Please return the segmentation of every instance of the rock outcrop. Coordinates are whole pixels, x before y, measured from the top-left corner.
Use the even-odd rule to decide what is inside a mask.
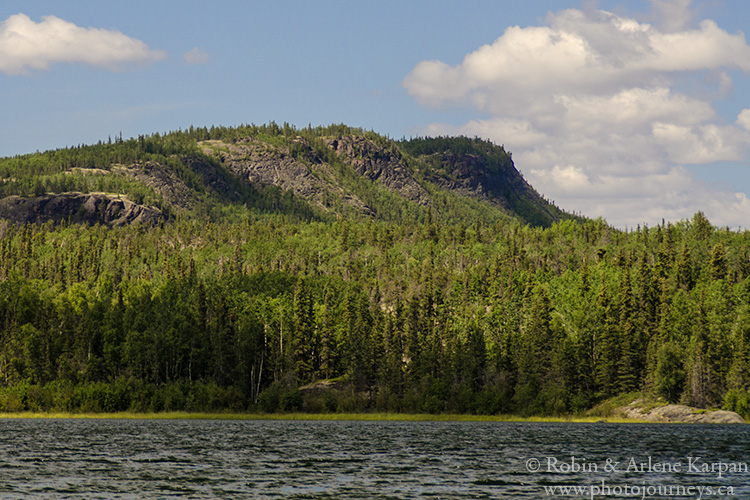
[[[326,140],[328,147],[338,154],[340,158],[354,169],[357,173],[370,180],[378,182],[385,187],[396,192],[403,197],[422,205],[430,205],[429,194],[414,178],[402,159],[401,153],[397,150],[384,148],[367,138],[358,136],[344,136],[339,138]]]
[[[174,207],[186,208],[196,201],[196,197],[195,192],[188,187],[177,175],[174,171],[161,164],[153,162],[143,162],[126,165],[115,165],[111,170],[116,174],[122,175],[133,179],[140,183],[152,188],[155,192],[159,193],[166,202]]]
[[[0,199],[0,217],[16,223],[43,223],[49,221],[58,222],[65,220],[94,224],[99,223],[115,226],[120,226],[133,223],[154,224],[163,219],[162,213],[158,208],[135,203],[125,197],[101,193],[92,193],[66,192],[64,193],[50,194],[29,198],[17,196],[10,196]]]
[[[247,138],[230,143],[215,140],[202,142],[201,146],[204,152],[215,156],[232,173],[258,187],[273,186],[291,192],[325,210],[329,208],[330,199],[338,199],[365,215],[372,216],[372,210],[357,196],[344,190],[335,179],[335,175],[330,165],[322,160],[304,138],[298,138],[293,144],[293,148],[279,147],[251,138]]]
[[[542,226],[548,225],[555,221],[557,217],[551,206],[538,195],[515,168],[510,158],[503,162],[475,154],[446,151],[433,155],[433,162],[441,167],[430,172],[429,180],[440,187],[454,192],[462,196],[468,196],[486,200],[511,213],[522,214],[527,221]]]
[[[726,424],[745,423],[744,419],[736,412],[721,410],[703,410],[683,405],[670,404],[647,409],[643,405],[643,401],[637,400],[618,410],[623,416],[627,418],[652,422],[679,423],[705,423]]]
[[[292,156],[286,151],[278,149],[268,144],[252,139],[248,139],[231,144],[217,141],[207,141],[202,144],[204,152],[214,152],[223,164],[231,171],[254,184],[270,184],[285,190],[289,190],[306,198],[314,198],[317,193],[323,190],[326,183],[324,177],[314,175],[310,167]]]

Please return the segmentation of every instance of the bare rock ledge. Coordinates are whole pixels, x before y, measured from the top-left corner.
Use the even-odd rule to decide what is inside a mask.
[[[67,219],[72,222],[101,223],[113,226],[120,226],[135,223],[154,224],[163,219],[163,214],[158,208],[134,203],[124,196],[101,193],[66,192],[27,198],[13,195],[0,199],[0,219],[6,219],[13,223],[42,223],[50,220],[56,222]]]
[[[644,403],[642,400],[636,400],[626,406],[618,408],[618,411],[623,417],[650,422],[675,423],[703,423],[726,424],[741,424],[746,422],[740,415],[733,411],[717,410],[704,410],[683,405],[670,404],[647,409],[643,407]]]

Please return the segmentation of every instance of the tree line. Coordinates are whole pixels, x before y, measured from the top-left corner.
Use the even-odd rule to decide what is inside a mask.
[[[445,223],[426,215],[420,222],[310,221],[268,213],[230,222],[182,218],[157,226],[0,225],[0,410],[135,411],[185,410],[286,411],[364,411],[557,414],[581,412],[608,398],[637,391],[701,407],[724,407],[750,415],[750,260],[747,233],[716,228],[699,212],[690,221],[618,231],[601,220],[563,221],[543,230],[508,220],[485,223]]]

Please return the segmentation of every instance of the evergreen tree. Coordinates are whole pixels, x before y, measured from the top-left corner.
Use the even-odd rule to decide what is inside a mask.
[[[725,246],[721,243],[717,243],[714,247],[711,253],[710,267],[711,275],[711,279],[716,280],[726,279],[728,269]]]
[[[675,403],[679,402],[685,383],[686,376],[684,368],[684,354],[681,348],[675,343],[665,343],[659,350],[657,356],[657,362],[655,374],[655,384],[657,392],[670,403]]]
[[[621,302],[619,324],[621,347],[621,354],[617,368],[618,374],[618,386],[619,392],[630,392],[638,389],[643,362],[640,355],[643,351],[641,338],[638,334],[634,324],[635,312],[629,275],[626,269],[622,276],[619,294]]]
[[[603,283],[596,303],[599,314],[596,338],[597,366],[596,381],[601,395],[607,397],[615,395],[619,386],[619,376],[622,351],[620,334],[617,324],[615,306],[612,302],[606,287]]]
[[[560,344],[560,336],[552,322],[552,310],[546,286],[536,286],[527,304],[518,353],[518,379],[515,397],[517,406],[522,412],[537,413],[553,413],[565,411],[565,396],[561,378],[562,372],[557,355]]]
[[[689,360],[689,373],[688,378],[690,403],[699,407],[712,407],[720,404],[722,399],[724,382],[722,375],[722,360],[718,355],[719,348],[712,338],[705,305],[705,298],[702,294],[698,307],[691,345],[691,350]]]
[[[677,265],[677,277],[678,285],[683,287],[688,290],[692,290],[695,285],[695,276],[690,254],[689,250],[686,245],[684,245],[679,259]]]
[[[318,356],[319,348],[319,337],[315,327],[312,297],[305,280],[298,280],[294,297],[294,331],[292,339],[292,348],[295,370],[299,379],[304,382],[310,382],[318,371],[320,365]]]

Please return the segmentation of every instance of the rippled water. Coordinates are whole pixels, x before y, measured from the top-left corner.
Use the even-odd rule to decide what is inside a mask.
[[[698,487],[733,488],[733,498],[750,498],[750,473],[742,471],[719,473],[690,470],[690,458],[701,457],[693,466],[715,463],[728,465],[750,461],[747,451],[750,434],[747,426],[489,423],[465,422],[211,421],[149,420],[48,420],[0,419],[0,498],[130,498],[134,499],[207,498],[296,498],[332,499],[397,498],[501,498],[506,499],[591,498],[591,490],[565,493],[545,489],[568,486],[612,488],[599,498],[643,498],[633,493],[660,486],[695,487],[686,495],[643,495],[647,498],[700,498]],[[722,498],[714,488],[712,497],[703,490],[702,498]],[[651,470],[643,467],[651,457]]]

